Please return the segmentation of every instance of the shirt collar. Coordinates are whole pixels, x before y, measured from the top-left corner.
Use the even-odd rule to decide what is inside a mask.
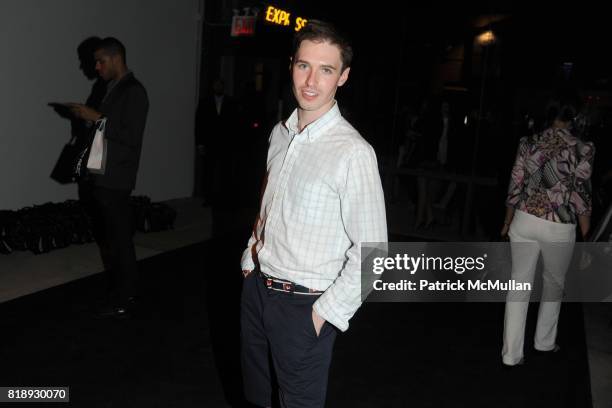
[[[305,127],[302,132],[306,135],[308,141],[313,142],[340,119],[342,117],[338,104],[335,100],[332,108],[318,119]],[[295,109],[290,116],[284,123],[285,127],[293,134],[298,134],[299,132],[297,108]]]
[[[133,75],[132,71],[131,70],[127,70],[124,75],[119,78],[120,79],[115,79],[108,82],[108,86],[111,87],[115,86],[118,83],[124,80]]]
[[[134,75],[131,70],[128,70],[121,78],[109,81],[106,86],[106,94],[104,99],[106,99],[111,92],[117,84]]]

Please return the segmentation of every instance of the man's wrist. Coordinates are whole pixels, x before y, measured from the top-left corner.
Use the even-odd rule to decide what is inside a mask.
[[[313,323],[318,337],[322,328],[326,321],[323,317],[318,314],[313,307],[312,312],[312,317]]]

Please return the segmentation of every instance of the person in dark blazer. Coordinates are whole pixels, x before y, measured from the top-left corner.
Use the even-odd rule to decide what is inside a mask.
[[[224,82],[220,79],[215,79],[212,84],[212,94],[200,100],[196,114],[196,127],[195,131],[196,145],[204,160],[203,189],[205,205],[218,206],[224,207],[233,203],[235,198],[235,193],[238,189],[232,176],[236,171],[236,153],[244,141],[239,138],[240,119],[238,103],[231,96],[226,95]]]
[[[104,151],[101,169],[87,171],[85,177],[92,187],[92,195],[98,219],[93,222],[103,230],[96,237],[102,253],[108,254],[110,262],[109,276],[110,280],[110,293],[108,305],[100,311],[100,317],[121,317],[128,316],[129,308],[135,292],[138,273],[133,239],[133,225],[129,196],[135,186],[139,164],[144,131],[149,105],[146,90],[127,67],[125,47],[119,40],[110,37],[102,40],[95,51],[96,71],[103,80],[108,81],[106,93],[97,110],[85,105],[72,104],[72,112],[79,118],[95,122],[99,125],[104,122]],[[83,157],[81,169],[88,161],[88,153]]]

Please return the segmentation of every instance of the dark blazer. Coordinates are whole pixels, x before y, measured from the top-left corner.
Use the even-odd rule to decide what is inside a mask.
[[[142,84],[136,79],[132,73],[128,73],[119,81],[101,103],[98,110],[107,118],[105,132],[105,139],[107,144],[105,174],[90,174],[93,185],[112,189],[127,190],[134,190],[141,153],[144,130],[149,106],[147,93]]]
[[[216,108],[215,96],[210,96],[200,100],[196,114],[196,123],[195,132],[196,144],[205,146],[209,153],[216,155],[229,153],[226,149],[231,149],[236,147],[236,142],[238,123],[241,119],[236,101],[228,95],[224,95],[219,115]]]

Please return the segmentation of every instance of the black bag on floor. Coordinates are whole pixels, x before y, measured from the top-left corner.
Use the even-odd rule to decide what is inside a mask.
[[[8,243],[2,238],[0,238],[0,254],[9,254],[13,252],[12,249]]]
[[[76,166],[79,156],[83,150],[75,144],[76,138],[73,137],[63,148],[53,169],[50,176],[52,179],[62,184],[67,184],[75,181],[76,173]]]
[[[5,210],[0,212],[0,254],[10,254],[13,250],[11,246],[8,241],[9,224],[14,222],[14,218],[13,211]]]
[[[132,201],[131,203],[133,207],[135,227],[137,230],[145,233],[162,231],[174,228],[174,224],[177,214],[175,210],[167,205],[162,203],[151,203],[148,197],[141,196],[139,197],[132,197]]]
[[[174,223],[177,215],[175,210],[165,204],[159,203],[154,203],[145,209],[144,232],[154,232],[168,230],[174,228]]]

